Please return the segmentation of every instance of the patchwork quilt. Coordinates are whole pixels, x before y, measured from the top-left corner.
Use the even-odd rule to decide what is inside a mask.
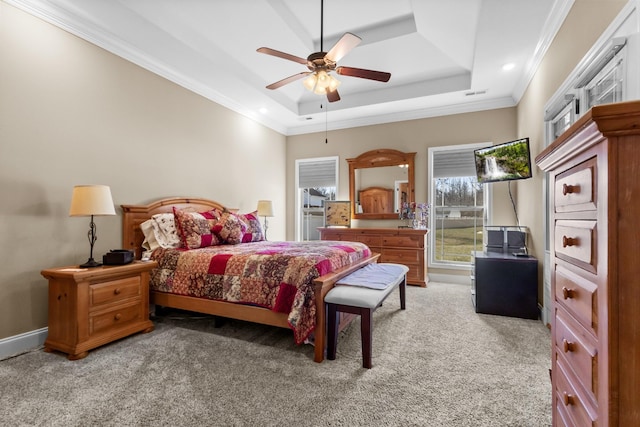
[[[260,241],[233,245],[210,246],[196,249],[157,248],[150,257],[160,265],[151,272],[150,290],[257,306],[288,314],[288,322],[294,333],[294,339],[297,344],[302,343],[315,329],[316,310],[313,283],[314,279],[371,255],[370,249],[362,243],[335,241],[281,242]]]

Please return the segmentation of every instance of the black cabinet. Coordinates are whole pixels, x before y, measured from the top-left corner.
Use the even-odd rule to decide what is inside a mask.
[[[491,314],[532,319],[537,319],[539,315],[537,301],[538,279],[538,263],[537,258],[517,256],[510,253],[474,252],[474,264],[471,275],[472,293],[472,301],[477,313]]]

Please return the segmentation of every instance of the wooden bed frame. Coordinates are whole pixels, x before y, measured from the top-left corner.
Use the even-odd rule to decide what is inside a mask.
[[[265,308],[215,300],[211,300],[156,291],[150,291],[150,301],[155,304],[163,306],[220,316],[290,329],[287,313],[275,312]],[[159,200],[147,205],[122,205],[123,213],[123,248],[133,250],[137,260],[142,256],[142,244],[144,237],[139,225],[156,214],[172,212],[173,206],[182,209],[188,208],[197,211],[206,211],[215,208],[232,210],[215,201],[199,198],[186,198],[177,197]],[[377,262],[380,254],[373,254],[369,257],[361,260],[356,263],[320,277],[314,280],[316,308],[315,347],[314,361],[319,362],[324,361],[326,348],[326,317],[324,299],[326,294],[340,278],[368,264]]]

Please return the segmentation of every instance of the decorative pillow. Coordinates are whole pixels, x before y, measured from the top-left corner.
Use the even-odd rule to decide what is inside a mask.
[[[215,209],[207,212],[188,212],[174,207],[173,210],[175,218],[175,222],[181,239],[182,247],[189,249],[195,249],[203,247],[219,245],[221,240],[213,233],[212,229],[219,220],[219,213]]]
[[[152,223],[153,223],[153,219],[150,219],[140,224],[140,228],[145,238],[142,244],[142,248],[149,251],[152,251],[160,247],[160,245],[156,239]]]
[[[142,245],[143,248],[152,251],[159,247],[166,248],[175,248],[181,246],[181,241],[175,226],[174,215],[173,213],[154,214],[152,218],[144,222],[140,226],[145,238],[145,239]]]
[[[220,214],[220,219],[213,227],[213,231],[223,242],[230,244],[237,244],[242,243],[244,235],[246,230],[246,226],[244,222],[238,218],[238,216],[230,212],[224,212]]]
[[[261,224],[258,215],[256,211],[250,213],[244,214],[237,214],[237,217],[246,225],[246,230],[242,239],[242,243],[263,241],[265,238],[262,225]]]

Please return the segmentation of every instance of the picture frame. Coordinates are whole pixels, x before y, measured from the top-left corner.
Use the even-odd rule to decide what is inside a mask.
[[[343,227],[350,228],[351,220],[351,201],[334,201],[324,200],[325,227]]]

